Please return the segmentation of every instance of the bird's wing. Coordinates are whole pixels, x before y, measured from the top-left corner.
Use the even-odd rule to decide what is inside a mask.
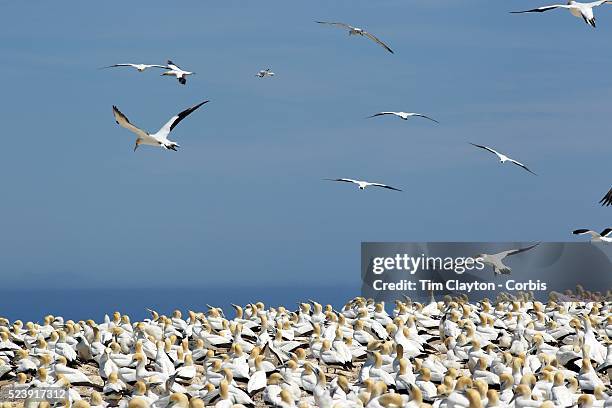
[[[401,190],[384,184],[378,183],[369,183],[369,185],[374,186],[380,187],[392,190],[399,191],[403,191]]]
[[[119,64],[114,64],[109,66],[103,67],[101,68],[105,69],[103,68],[120,67],[135,67],[136,65],[137,64],[126,63],[123,63]]]
[[[382,41],[378,38],[372,34],[366,31],[363,31],[363,34],[380,45],[388,51],[393,54],[394,52]]]
[[[179,65],[177,65],[170,60],[167,60],[167,66],[172,69],[181,70],[178,66]]]
[[[201,106],[210,101],[207,100],[185,110],[174,116],[160,129],[159,133],[165,137],[180,123],[183,119],[196,110]]]
[[[600,5],[607,4],[612,4],[612,1],[608,0],[599,0],[594,2],[588,3],[586,5],[592,8],[593,7],[602,6]]]
[[[612,205],[612,187],[607,193],[599,202],[603,206],[607,206]]]
[[[339,178],[335,179],[327,179],[325,180],[333,181],[344,182],[348,182],[357,184],[360,183],[356,180],[345,178]]]
[[[145,138],[149,136],[147,132],[130,123],[128,119],[117,107],[113,105],[113,113],[117,124],[118,124],[122,127],[127,129],[139,136]]]
[[[578,230],[574,230],[573,233],[575,235],[585,235],[587,234],[593,237],[599,237],[600,235],[600,234],[594,231],[586,229],[576,229]]]
[[[323,24],[331,25],[333,26],[340,27],[348,29],[352,29],[355,28],[347,24],[340,22],[330,22],[320,21],[316,21],[316,23]]]
[[[513,159],[509,159],[509,161],[521,167],[527,171],[535,175],[538,175],[532,171],[526,166],[523,164]]]
[[[478,148],[484,149],[498,156],[500,156],[500,153],[493,149],[489,147],[482,145],[475,144],[470,142],[473,146],[480,147]]]
[[[549,6],[545,6],[533,9],[520,11],[513,11],[510,13],[516,14],[520,13],[539,12],[543,12],[551,10],[558,8],[571,8],[570,6],[566,5],[551,5]]]
[[[171,69],[169,66],[164,65],[150,64],[152,65],[148,65],[148,67],[154,68]]]
[[[368,117],[369,118],[385,115],[396,115],[396,113],[394,112],[380,112]]]
[[[438,121],[434,119],[423,114],[418,113],[414,113],[414,116],[416,116],[428,119],[437,123],[439,123]]]
[[[603,230],[600,234],[600,236],[605,237],[607,237],[611,232],[612,234],[612,228],[607,228]]]
[[[540,244],[539,242],[535,244],[524,248],[515,249],[515,250],[506,251],[506,256],[510,256],[515,255],[519,253],[527,251],[532,249],[538,246]]]

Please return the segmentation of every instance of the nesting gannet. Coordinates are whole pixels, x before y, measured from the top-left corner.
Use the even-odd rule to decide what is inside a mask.
[[[164,76],[175,76],[180,84],[185,85],[186,83],[186,77],[193,74],[194,76],[195,72],[186,71],[182,69],[170,60],[167,60],[167,67],[169,69],[160,75]]]
[[[137,135],[134,150],[135,152],[140,144],[160,147],[176,151],[176,147],[181,147],[176,143],[167,139],[170,133],[180,122],[182,120],[201,106],[210,101],[206,100],[181,112],[173,117],[162,127],[155,133],[151,134],[132,124],[124,114],[115,106],[113,106],[113,113],[117,124],[129,130]]]
[[[536,244],[523,248],[509,250],[501,252],[494,254],[479,254],[474,258],[480,258],[485,265],[493,267],[495,275],[504,274],[511,274],[511,268],[503,264],[503,261],[506,257],[518,254],[532,249],[539,245],[537,242]]]
[[[340,178],[336,179],[325,179],[331,181],[344,182],[348,182],[356,184],[360,190],[365,190],[365,188],[369,186],[380,187],[392,190],[399,191],[403,191],[401,190],[384,184],[378,183],[374,183],[366,181],[355,180],[346,178]]]
[[[381,46],[391,53],[393,52],[385,43],[372,34],[360,28],[349,25],[344,23],[338,22],[334,22],[316,21],[317,23],[330,25],[341,28],[348,29],[349,36],[355,35],[364,36],[374,41]]]
[[[535,175],[537,175],[536,174],[523,164],[489,147],[472,143],[469,144],[473,144],[472,145],[488,151],[496,155],[499,159],[502,164],[508,161],[521,167],[527,171]]]
[[[140,72],[144,72],[146,69],[151,68],[157,68],[166,69],[166,70],[170,69],[168,66],[152,64],[145,64],[123,63],[119,63],[121,64],[116,64],[108,66],[102,68],[124,67],[130,67],[134,68]]]
[[[272,72],[270,68],[268,68],[264,70],[260,70],[255,76],[260,77],[258,78],[271,77],[275,75],[275,74],[276,73]]]
[[[94,385],[88,377],[82,372],[76,369],[68,367],[66,358],[62,356],[59,356],[54,364],[52,373],[56,376],[63,375],[71,384],[76,385],[92,386]]]
[[[255,360],[255,371],[252,373],[247,385],[247,392],[252,395],[256,392],[265,388],[267,384],[266,372],[264,370],[262,366],[263,356],[258,356]]]
[[[612,242],[612,236],[609,235],[612,233],[612,228],[605,228],[600,234],[592,230],[584,229],[578,229],[573,231],[573,235],[591,235],[591,242],[605,242],[607,243]]]
[[[423,114],[411,112],[399,112],[387,111],[383,111],[370,116],[367,118],[371,118],[386,115],[393,115],[398,117],[404,120],[408,120],[408,118],[413,117],[420,117],[425,118],[432,121],[436,123],[440,123],[438,121],[430,117]]]
[[[596,27],[595,22],[595,18],[593,8],[607,3],[610,4],[612,2],[608,0],[600,0],[588,3],[583,3],[571,0],[570,0],[565,4],[556,4],[523,11],[516,11],[510,12],[514,14],[536,12],[543,12],[560,8],[568,9],[572,15],[576,17],[581,18],[589,25],[594,28]]]

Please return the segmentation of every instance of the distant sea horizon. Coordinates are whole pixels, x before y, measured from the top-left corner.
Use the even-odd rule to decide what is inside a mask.
[[[260,301],[265,303],[267,307],[285,306],[288,310],[297,310],[299,302],[307,302],[311,300],[336,307],[340,307],[354,297],[360,295],[361,285],[331,285],[323,287],[304,286],[298,282],[290,286],[214,286],[198,288],[123,288],[119,289],[107,288],[90,288],[84,289],[70,288],[54,289],[34,288],[30,289],[0,288],[0,316],[13,320],[41,322],[46,315],[62,316],[75,321],[92,319],[98,322],[103,321],[105,314],[111,315],[115,311],[128,315],[133,322],[151,316],[147,308],[155,310],[159,313],[169,315],[176,309],[186,314],[188,310],[198,311],[206,311],[209,305],[222,308],[228,318],[235,316],[231,304],[243,305]]]

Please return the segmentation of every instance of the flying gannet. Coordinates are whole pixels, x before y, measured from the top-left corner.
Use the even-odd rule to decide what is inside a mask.
[[[175,76],[178,80],[180,84],[185,85],[186,83],[186,77],[190,75],[194,75],[195,72],[186,71],[182,69],[177,65],[170,60],[167,60],[167,66],[168,70],[160,75],[165,76]]]
[[[472,145],[488,151],[494,153],[499,159],[502,164],[508,161],[512,163],[521,167],[532,174],[536,175],[536,174],[523,164],[487,146],[470,143]]]
[[[129,130],[137,135],[134,150],[135,152],[138,147],[141,144],[160,147],[176,151],[176,147],[181,147],[176,143],[168,139],[169,134],[178,124],[182,120],[201,106],[209,101],[207,100],[185,110],[174,116],[163,126],[155,133],[151,134],[144,130],[132,124],[128,119],[117,107],[113,105],[113,113],[117,124]]]
[[[406,120],[410,117],[420,117],[428,119],[437,123],[439,123],[438,121],[430,117],[423,114],[418,113],[406,112],[398,112],[386,111],[384,112],[380,112],[368,117],[369,118],[386,115],[394,115],[404,120]]]
[[[275,74],[276,73],[272,72],[270,68],[268,68],[264,70],[260,70],[255,76],[260,77],[258,78],[271,77],[275,75]]]
[[[560,8],[568,9],[572,15],[576,17],[581,18],[589,25],[594,28],[596,27],[595,22],[595,18],[593,8],[608,3],[609,5],[612,1],[606,0],[600,0],[588,3],[582,3],[570,0],[565,4],[556,4],[523,11],[512,11],[513,14],[537,12],[543,12]]]
[[[493,267],[495,275],[506,274],[511,274],[512,269],[504,264],[503,261],[506,257],[515,255],[532,249],[539,245],[537,242],[536,244],[523,248],[509,250],[493,254],[479,254],[473,258],[475,259],[480,258],[485,265]]]
[[[398,191],[402,191],[402,190],[392,187],[391,186],[379,183],[374,183],[366,181],[356,180],[345,178],[340,178],[336,179],[325,179],[331,181],[344,182],[348,182],[356,184],[360,190],[365,190],[365,188],[369,186],[380,187],[392,190]]]
[[[168,66],[152,64],[140,64],[126,63],[122,63],[120,64],[116,64],[108,66],[102,68],[123,67],[130,67],[134,68],[140,72],[144,72],[146,69],[151,68],[159,68],[166,69],[166,70],[170,69]]]
[[[364,36],[374,41],[381,46],[391,53],[394,53],[385,43],[372,34],[360,28],[349,25],[344,23],[338,22],[334,22],[316,21],[317,23],[330,25],[341,28],[348,29],[349,36],[355,35]]]
[[[573,231],[573,235],[591,235],[591,242],[605,242],[607,243],[612,242],[612,238],[610,235],[612,232],[612,228],[607,228],[599,233],[595,231],[587,229],[578,229]]]

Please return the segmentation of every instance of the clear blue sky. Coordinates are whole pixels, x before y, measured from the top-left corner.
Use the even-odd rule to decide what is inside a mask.
[[[597,8],[598,28],[594,30],[565,11],[513,16],[507,12],[546,4],[531,0],[451,2],[413,1],[184,1],[179,4],[156,1],[54,2],[42,1],[0,1],[2,120],[0,226],[0,269],[3,285],[17,287],[40,285],[78,287],[221,285],[237,282],[253,285],[303,283],[359,283],[360,241],[570,240],[574,227],[610,227],[611,211],[595,204],[612,184],[609,168],[612,103],[612,6]],[[177,153],[144,147],[133,153],[133,135],[115,124],[110,108],[114,103],[136,124],[154,132],[172,115],[204,99],[212,100],[173,130],[173,137],[182,147]],[[102,66],[123,62],[164,63],[168,58],[197,73],[184,87],[152,70],[141,74],[129,69],[99,70]],[[393,56],[366,39],[351,37],[341,30],[315,24],[315,20],[338,20],[366,28],[387,42],[397,52]],[[322,181],[328,177],[349,177],[385,182],[405,190],[401,193],[379,189],[360,191],[350,185]],[[539,177],[510,165],[501,166],[494,157],[467,144],[471,142],[490,145],[527,164]],[[428,121],[365,117],[383,109],[423,112],[441,121],[440,126]],[[253,74],[270,66],[277,77],[260,80]]]

